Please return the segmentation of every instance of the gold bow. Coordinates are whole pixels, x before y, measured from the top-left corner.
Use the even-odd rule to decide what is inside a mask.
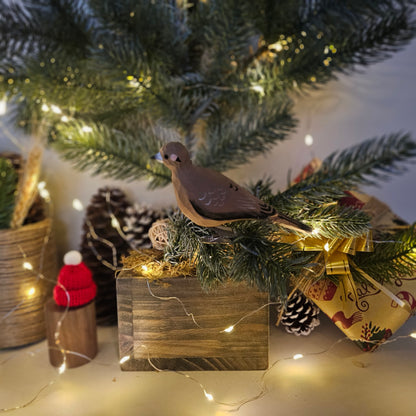
[[[380,290],[388,296],[400,306],[405,307],[405,303],[384,286],[378,282],[353,263],[348,256],[354,255],[358,252],[372,252],[374,248],[373,243],[371,230],[359,237],[355,237],[335,239],[331,239],[320,237],[312,237],[300,238],[294,234],[290,234],[282,236],[280,241],[291,244],[295,244],[300,251],[311,251],[320,252],[315,261],[319,262],[323,253],[324,259],[324,266],[325,270],[328,275],[341,275],[341,281],[345,284],[347,279],[355,291],[356,285],[352,278],[350,267],[350,262],[360,274],[375,287]]]
[[[373,244],[371,236],[371,230],[363,236],[337,239],[333,239],[313,237],[300,238],[293,234],[283,236],[281,241],[293,244],[295,244],[300,251],[312,251],[323,252],[325,260],[324,262],[327,275],[351,275],[350,266],[348,255],[354,255],[358,252],[369,252],[373,251]]]

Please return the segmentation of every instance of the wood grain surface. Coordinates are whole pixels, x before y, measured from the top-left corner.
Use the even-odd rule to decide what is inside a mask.
[[[130,359],[121,365],[123,370],[136,370],[141,371],[154,370],[151,364],[162,370],[259,370],[268,368],[268,339],[269,335],[268,314],[268,307],[264,307],[257,312],[253,312],[268,303],[268,294],[249,287],[242,283],[229,282],[209,292],[203,291],[197,278],[176,277],[163,279],[163,283],[149,282],[150,290],[146,279],[129,275],[124,272],[117,277],[117,291],[119,330],[119,347],[120,357],[130,356]],[[234,324],[250,312],[234,329],[230,334],[221,331]],[[184,306],[188,313],[192,313],[198,325],[185,313]]]

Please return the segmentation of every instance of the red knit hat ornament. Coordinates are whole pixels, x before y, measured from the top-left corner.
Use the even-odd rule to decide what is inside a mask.
[[[96,294],[97,288],[92,278],[92,273],[82,261],[82,255],[77,251],[73,250],[66,253],[63,260],[65,265],[62,267],[58,276],[58,284],[54,287],[53,296],[56,303],[61,306],[78,307],[86,304],[93,300]]]

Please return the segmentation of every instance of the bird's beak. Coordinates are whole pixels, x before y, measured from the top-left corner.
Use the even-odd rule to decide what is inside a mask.
[[[163,163],[163,160],[161,155],[159,151],[158,153],[153,156],[152,155],[152,159],[156,160],[161,163]]]

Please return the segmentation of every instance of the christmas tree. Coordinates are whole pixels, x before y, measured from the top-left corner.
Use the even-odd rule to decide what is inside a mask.
[[[222,171],[243,164],[288,137],[296,126],[292,98],[298,93],[323,84],[341,74],[384,59],[407,43],[415,34],[412,1],[321,1],[165,1],[51,1],[11,3],[1,0],[3,13],[0,19],[0,92],[15,104],[15,121],[30,130],[41,121],[46,128],[49,145],[79,168],[109,177],[127,180],[146,178],[152,188],[168,184],[171,175],[163,165],[150,162],[150,158],[166,141],[183,141],[196,164]],[[319,172],[282,193],[273,193],[269,181],[254,183],[251,189],[268,203],[318,229],[322,236],[334,238],[363,235],[370,227],[368,216],[363,212],[338,203],[345,191],[392,173],[400,173],[404,162],[416,154],[416,146],[407,134],[395,133],[370,140],[357,147],[328,156]],[[175,255],[199,256],[198,272],[204,281],[221,280],[230,275],[238,279],[249,279],[275,294],[281,291],[296,268],[304,267],[310,259],[295,254],[291,244],[269,239],[277,231],[268,223],[243,222],[233,225],[233,244],[206,245],[206,239],[216,238],[212,231],[195,227],[182,218],[177,218],[172,233]],[[277,280],[272,276],[287,276]]]

